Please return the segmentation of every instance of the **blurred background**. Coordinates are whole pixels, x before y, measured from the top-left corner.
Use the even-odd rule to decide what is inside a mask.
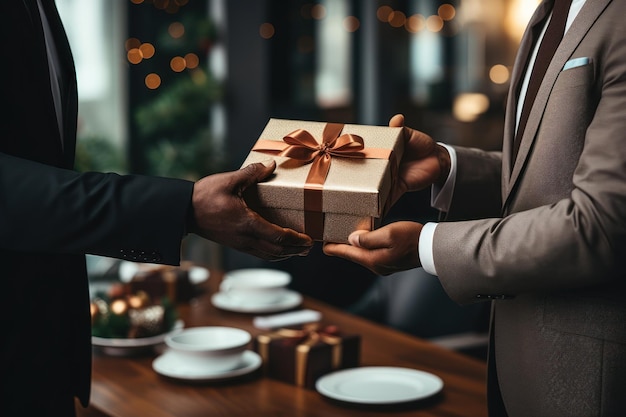
[[[525,26],[537,4],[538,0],[293,0],[56,0],[73,48],[78,78],[80,103],[77,169],[179,177],[193,180],[218,171],[238,169],[270,117],[379,125],[386,125],[393,114],[404,113],[407,125],[424,131],[443,142],[495,150],[500,148],[504,106],[514,55]],[[267,265],[258,260],[189,236],[184,244],[184,258],[215,268],[230,269],[265,266],[287,270],[293,274],[295,290],[381,321],[390,320],[379,302],[384,298],[388,308],[398,300],[385,299],[398,289],[380,291],[381,279],[361,267],[323,255],[318,244],[309,257]],[[437,217],[429,206],[429,191],[405,196],[385,221],[404,219],[426,221]],[[414,323],[406,330],[420,335],[437,336],[441,330],[426,330]],[[446,299],[429,277],[428,281],[433,300]],[[473,314],[463,310],[454,322],[461,316],[473,322]],[[379,300],[375,309],[372,300]]]

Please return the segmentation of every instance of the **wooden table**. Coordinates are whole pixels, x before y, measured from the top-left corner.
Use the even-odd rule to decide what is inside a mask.
[[[419,339],[357,317],[312,299],[305,297],[302,306],[322,312],[324,322],[361,335],[361,366],[397,366],[418,369],[438,375],[444,382],[444,389],[434,397],[409,404],[389,406],[358,406],[329,400],[316,392],[264,377],[260,370],[248,375],[229,380],[199,384],[178,382],[161,376],[154,371],[151,365],[157,354],[150,354],[137,357],[116,357],[94,352],[91,403],[87,410],[78,410],[80,416],[141,417],[243,416],[300,417],[364,416],[459,416],[478,417],[487,415],[485,387],[486,368],[484,363]],[[262,332],[252,326],[252,315],[218,310],[210,302],[210,296],[216,289],[221,279],[221,273],[212,272],[204,294],[180,307],[180,314],[186,326],[221,325],[243,328],[255,335]]]

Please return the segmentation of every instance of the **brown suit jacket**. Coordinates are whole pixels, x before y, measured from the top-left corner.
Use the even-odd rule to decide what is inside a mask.
[[[587,0],[559,47],[547,71],[530,114],[516,161],[511,161],[517,89],[531,45],[529,29],[523,38],[514,68],[508,102],[502,154],[458,147],[458,175],[452,205],[445,221],[438,225],[434,238],[434,259],[439,277],[448,294],[460,304],[492,299],[492,343],[490,353],[489,401],[495,416],[503,403],[509,416],[567,417],[623,416],[626,408],[626,33],[621,22],[626,14],[626,2],[617,0]],[[528,26],[536,25],[548,10],[542,3]],[[563,70],[567,62],[577,58],[579,65]]]

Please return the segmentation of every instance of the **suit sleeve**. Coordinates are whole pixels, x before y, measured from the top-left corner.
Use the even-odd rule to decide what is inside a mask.
[[[586,128],[574,130],[551,114],[544,116],[543,124],[570,133],[546,138],[558,144],[556,153],[545,158],[550,164],[560,164],[558,155],[564,155],[574,148],[575,141],[581,141],[581,150],[574,168],[571,183],[562,185],[567,190],[564,197],[534,207],[531,200],[524,200],[524,208],[505,217],[494,217],[475,220],[439,223],[434,235],[433,254],[438,275],[447,293],[459,303],[468,303],[479,300],[480,295],[498,296],[518,294],[533,291],[567,291],[607,284],[624,285],[624,274],[626,246],[626,147],[624,143],[626,128],[626,82],[623,43],[603,48],[606,56],[595,58],[606,65],[600,78],[599,97],[586,112],[592,115]],[[524,184],[525,190],[532,190],[536,199],[548,199],[540,194],[544,184],[554,179],[532,177],[529,171],[525,178],[531,177],[533,182]],[[579,106],[552,106],[551,111],[556,114],[573,114],[584,102],[569,99]],[[471,194],[461,192],[457,202],[462,207]],[[482,178],[487,184],[494,179],[488,174]],[[575,89],[559,91],[559,94],[571,94]],[[479,174],[472,183],[481,183]],[[610,51],[613,46],[618,47],[619,51]],[[472,160],[460,156],[466,162]]]
[[[86,253],[144,262],[178,264],[180,260],[180,245],[185,232],[185,223],[193,188],[193,182],[175,179],[107,173],[82,173],[53,167],[0,153],[0,248],[21,252],[78,254]]]

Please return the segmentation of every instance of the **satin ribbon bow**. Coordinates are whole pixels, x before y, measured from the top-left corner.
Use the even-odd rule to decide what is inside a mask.
[[[354,134],[341,134],[344,124],[328,123],[325,127],[323,133],[322,141],[320,144],[307,130],[299,129],[285,136],[282,140],[289,146],[282,150],[279,155],[302,161],[305,163],[313,163],[306,180],[306,185],[315,188],[323,185],[328,174],[333,156],[348,158],[365,158],[363,151],[365,147],[363,138]],[[317,209],[321,210],[321,206]]]

